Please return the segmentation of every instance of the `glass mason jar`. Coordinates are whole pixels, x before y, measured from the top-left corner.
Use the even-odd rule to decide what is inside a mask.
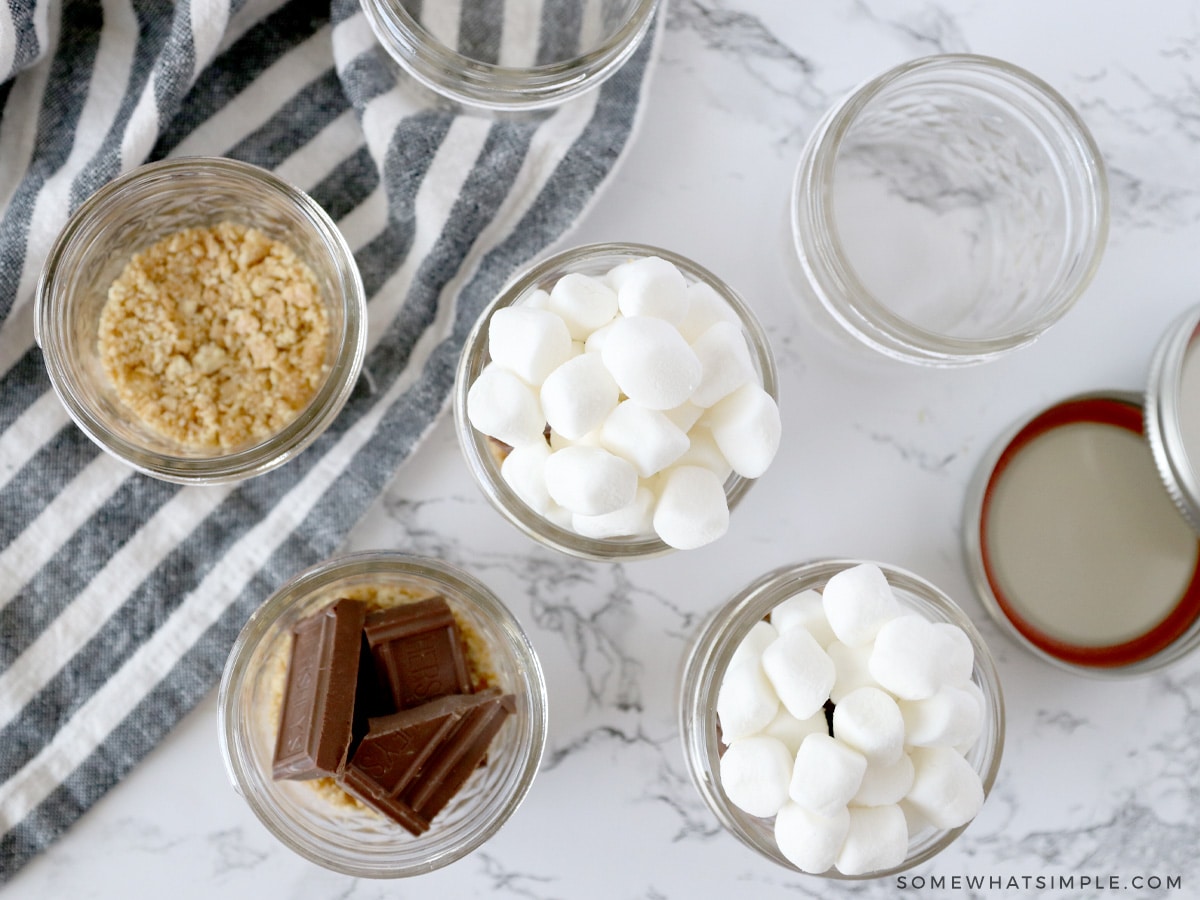
[[[550,107],[593,89],[610,76],[633,54],[649,30],[660,0],[599,0],[581,5],[575,0],[549,0],[522,10],[520,4],[468,4],[463,7],[411,0],[364,0],[361,7],[379,43],[412,77],[430,89],[459,103],[494,110],[526,110]]]
[[[546,739],[547,721],[546,687],[538,657],[515,617],[480,581],[441,561],[382,551],[350,554],[323,562],[291,579],[252,614],[234,644],[225,667],[219,691],[219,735],[224,760],[234,786],[271,833],[304,858],[331,869],[355,876],[391,878],[415,875],[441,868],[470,853],[495,834],[523,801],[538,768]],[[487,760],[419,837],[380,815],[355,804],[335,802],[306,781],[272,780],[272,767],[282,689],[292,627],[300,620],[350,591],[379,588],[443,596],[458,620],[486,647],[492,684],[516,697],[516,712],[499,730],[488,749]]]
[[[467,393],[490,359],[488,347],[488,324],[495,310],[525,303],[536,290],[551,288],[558,279],[573,272],[599,277],[623,262],[655,255],[675,265],[690,283],[706,282],[729,305],[738,317],[763,389],[778,402],[778,387],[775,361],[765,332],[746,302],[717,276],[686,257],[661,248],[633,243],[596,243],[565,250],[529,267],[509,282],[489,307],[480,315],[466,341],[459,361],[454,391],[455,428],[467,465],[486,498],[508,521],[539,543],[581,558],[602,561],[648,558],[672,552],[672,548],[654,535],[598,539],[586,537],[553,522],[531,509],[504,481],[490,438],[475,429],[467,418]],[[724,484],[727,503],[731,512],[754,482],[735,473],[730,474]]]
[[[43,269],[36,292],[35,331],[53,387],[75,423],[103,449],[150,476],[179,483],[206,484],[235,481],[259,475],[287,462],[314,441],[338,415],[355,384],[366,352],[366,301],[357,265],[343,236],[324,210],[306,194],[260,167],[224,158],[178,158],[142,165],[102,187],[80,205],[56,240]],[[268,438],[232,449],[187,447],[151,430],[122,403],[102,367],[98,345],[99,320],[110,286],[135,253],[181,229],[215,225],[225,220],[256,228],[293,249],[314,275],[326,308],[329,330],[324,378],[307,404],[292,421]]]
[[[749,815],[730,801],[720,784],[720,743],[716,710],[718,692],[733,653],[750,629],[782,601],[808,589],[821,590],[832,576],[864,561],[860,560],[823,559],[777,569],[758,578],[707,618],[684,661],[679,712],[685,761],[693,782],[710,810],[730,833],[763,857],[789,869],[800,871],[780,852],[773,834],[773,820]],[[1005,719],[1001,688],[991,653],[968,616],[944,593],[925,580],[902,569],[879,564],[902,606],[931,621],[952,623],[967,633],[974,650],[973,682],[981,689],[985,704],[982,733],[965,757],[980,775],[985,797],[996,779],[1004,743]],[[860,876],[846,876],[832,869],[821,876],[837,879],[879,878],[903,871],[927,861],[951,844],[967,825],[951,829],[927,829],[911,838],[907,858],[897,867]]]
[[[1016,66],[984,56],[949,54],[911,60],[865,83],[823,115],[802,153],[791,195],[792,236],[803,274],[805,298],[859,343],[897,360],[934,366],[954,366],[984,362],[1031,343],[1070,309],[1095,274],[1107,239],[1109,199],[1104,165],[1096,144],[1080,117],[1050,85]]]

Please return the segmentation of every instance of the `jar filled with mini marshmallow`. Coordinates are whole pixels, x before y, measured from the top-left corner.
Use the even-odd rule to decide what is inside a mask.
[[[478,320],[460,358],[454,397],[456,431],[469,468],[490,503],[523,532],[543,544],[584,559],[607,560],[639,558],[707,545],[727,532],[730,511],[775,457],[781,433],[774,359],[764,331],[746,303],[712,272],[676,253],[640,244],[604,243],[569,249],[534,265],[511,281]]]
[[[943,592],[922,578],[895,567],[861,561],[829,559],[784,567],[763,575],[710,615],[685,659],[680,700],[680,728],[688,772],[707,806],[730,833],[762,856],[789,869],[835,879],[878,878],[924,863],[950,845],[979,813],[998,773],[1005,732],[1003,698],[991,653],[966,614]]]

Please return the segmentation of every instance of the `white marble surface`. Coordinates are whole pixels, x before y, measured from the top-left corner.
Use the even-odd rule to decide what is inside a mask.
[[[1077,886],[1049,896],[1091,896],[1077,887],[1081,876],[1116,877],[1128,896],[1200,897],[1200,656],[1148,678],[1103,683],[1064,674],[1035,659],[986,622],[959,555],[959,519],[967,483],[990,441],[1015,419],[1069,393],[1104,387],[1140,389],[1153,345],[1171,318],[1200,299],[1200,7],[1186,0],[1001,3],[876,0],[673,0],[640,134],[615,179],[569,240],[629,239],[659,244],[699,259],[743,292],[767,326],[780,362],[785,432],[781,457],[734,514],[732,533],[708,550],[622,566],[583,564],[539,548],[499,519],[472,484],[444,420],[349,540],[352,548],[392,547],[444,557],[481,577],[514,608],[541,654],[550,687],[551,727],[544,765],[524,805],[491,843],[447,870],[400,884],[358,881],[310,866],[274,841],[229,786],[218,755],[214,696],[209,698],[127,779],[7,886],[6,897],[203,897],[414,897],[639,898],[895,896],[893,878],[837,887],[770,866],[720,830],[687,780],[675,725],[680,660],[701,616],[753,577],[777,565],[828,554],[875,558],[910,568],[945,588],[980,622],[998,660],[1008,704],[1008,734],[1000,778],[983,812],[958,842],[920,872],[939,875],[1073,875]],[[802,144],[820,112],[855,83],[906,59],[938,51],[972,51],[998,56],[1031,69],[1054,85],[1082,112],[1110,165],[1113,204],[1111,241],[1097,278],[1077,308],[1034,347],[980,368],[948,372],[860,362],[834,354],[798,313],[787,263],[785,198]],[[1132,890],[1134,876],[1181,876],[1176,892]],[[942,896],[1024,896],[1024,891],[915,891]]]

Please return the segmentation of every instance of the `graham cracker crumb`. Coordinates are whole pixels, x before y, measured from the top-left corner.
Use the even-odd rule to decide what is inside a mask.
[[[214,226],[183,229],[136,253],[110,287],[100,318],[98,345],[101,362],[120,399],[145,425],[163,436],[190,447],[232,449],[270,436],[288,425],[308,403],[325,377],[329,327],[327,314],[314,274],[290,247],[251,227],[224,221]]]

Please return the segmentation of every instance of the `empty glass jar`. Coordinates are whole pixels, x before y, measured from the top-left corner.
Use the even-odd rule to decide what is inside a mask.
[[[801,157],[791,199],[793,238],[809,297],[859,343],[895,359],[932,366],[954,366],[982,362],[1029,344],[1069,310],[1096,272],[1108,233],[1108,196],[1105,169],[1098,149],[1081,118],[1050,85],[1014,65],[984,56],[949,54],[909,61],[867,82],[831,109],[818,124]]]

